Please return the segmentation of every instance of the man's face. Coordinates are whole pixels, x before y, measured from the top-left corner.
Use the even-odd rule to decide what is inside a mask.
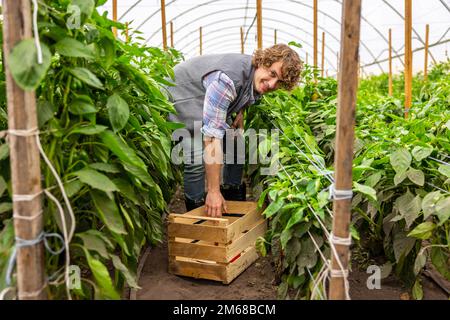
[[[273,91],[277,89],[281,80],[281,75],[282,61],[278,61],[273,63],[270,67],[261,66],[256,69],[254,75],[254,85],[255,89],[258,93],[263,94]]]

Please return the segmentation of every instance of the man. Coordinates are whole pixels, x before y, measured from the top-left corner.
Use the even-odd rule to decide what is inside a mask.
[[[178,114],[169,114],[169,121],[184,123],[191,136],[182,140],[183,148],[185,152],[184,179],[185,202],[188,211],[204,204],[208,216],[219,217],[227,210],[225,200],[245,200],[245,184],[241,183],[244,164],[228,163],[222,166],[223,155],[221,143],[228,128],[243,129],[243,110],[257,101],[262,95],[280,88],[291,90],[299,81],[302,63],[297,53],[286,44],[278,44],[263,50],[258,48],[253,56],[241,54],[220,54],[199,56],[179,64],[174,68],[175,86],[167,88]],[[206,172],[207,193],[205,199],[205,174]],[[223,184],[221,187],[221,172],[223,168]],[[237,114],[233,121],[232,114]]]

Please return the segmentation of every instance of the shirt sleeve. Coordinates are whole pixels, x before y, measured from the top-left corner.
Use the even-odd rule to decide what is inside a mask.
[[[203,124],[201,131],[204,136],[213,137],[222,139],[225,134],[226,129],[231,128],[226,121],[228,107],[235,100],[237,96],[233,81],[224,73],[221,71],[214,71],[204,77],[203,84],[206,90],[203,109]]]

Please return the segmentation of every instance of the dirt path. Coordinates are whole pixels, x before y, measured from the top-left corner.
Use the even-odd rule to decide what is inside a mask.
[[[168,267],[167,238],[162,245],[151,250],[142,270],[139,280],[139,285],[142,289],[137,292],[137,299],[152,300],[252,300],[261,300],[276,299],[276,288],[273,284],[273,270],[269,258],[260,258],[229,285],[224,285],[219,282],[172,275],[167,272]],[[369,274],[358,270],[353,270],[350,275],[350,294],[353,300],[387,300],[410,299],[406,289],[402,285],[393,275],[381,281],[381,290],[369,290],[366,285]],[[434,299],[445,300],[449,298],[446,293],[425,276],[422,283],[424,291],[424,299]],[[185,213],[185,208],[182,196],[178,190],[170,206],[170,212],[177,213]]]

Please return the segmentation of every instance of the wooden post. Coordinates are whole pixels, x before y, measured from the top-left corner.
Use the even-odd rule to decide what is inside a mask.
[[[262,0],[257,0],[257,47],[258,49],[262,49],[263,45],[262,36]]]
[[[274,45],[278,44],[277,43],[277,29],[274,29]]]
[[[404,117],[408,119],[409,109],[411,108],[412,98],[412,0],[405,0],[405,53],[405,69],[404,73],[405,81],[405,101],[404,108],[405,106]]]
[[[357,78],[357,68],[359,52],[361,6],[361,0],[343,0],[342,7],[341,42],[341,66],[339,76],[336,142],[335,165],[335,189],[340,190],[352,190],[352,171],[356,96],[358,79]],[[334,200],[333,207],[334,213],[332,233],[337,237],[344,238],[349,238],[349,227],[351,215],[351,199],[345,199],[343,200]],[[329,292],[329,296],[331,300],[346,299],[344,277],[331,273],[331,278]],[[344,270],[348,270],[349,252],[349,246],[341,244],[334,244],[340,261]],[[341,270],[333,252],[331,266],[332,270]]]
[[[393,29],[389,28],[389,69],[389,75],[388,92],[389,96],[392,96],[393,94],[393,85],[392,62],[392,30]]]
[[[31,130],[37,127],[36,100],[34,91],[24,91],[15,83],[8,66],[9,53],[16,44],[23,39],[32,38],[32,23],[29,0],[4,0],[2,9],[4,18],[3,27],[3,38],[5,65],[8,112],[8,124],[9,130]],[[40,157],[35,136],[21,136],[9,134],[12,192],[16,195],[33,195],[41,193],[41,184]],[[17,257],[16,261],[18,298],[25,300],[47,299],[47,295],[45,291],[45,260],[43,241],[35,245],[23,247],[17,250]],[[14,216],[37,217],[30,220],[14,218],[15,236],[27,240],[36,239],[41,233],[43,229],[43,217],[39,214],[41,210],[41,197],[37,196],[31,201],[13,201]]]
[[[308,52],[306,52],[306,56],[305,61],[306,59],[306,64],[308,64],[308,56],[309,58]]]
[[[167,39],[166,24],[165,5],[165,0],[161,0],[161,15],[162,31],[163,49],[166,50],[167,50]]]
[[[322,52],[321,69],[321,76],[323,79],[324,73],[324,69],[325,53],[325,32],[322,32]]]
[[[171,48],[174,48],[174,36],[173,27],[173,23],[171,20],[170,25],[170,36],[171,44]]]
[[[426,28],[425,43],[425,49],[424,56],[425,54],[424,61],[424,81],[427,81],[428,69],[428,59],[429,41],[429,24],[426,24]]]
[[[313,29],[314,47],[314,53],[313,59],[314,67],[317,68],[318,66],[318,18],[318,1],[316,0],[314,0],[313,13],[313,25],[314,31]]]
[[[241,47],[241,54],[244,54],[244,32],[243,27],[240,27],[240,31]]]
[[[126,26],[125,30],[126,42],[129,42],[129,22],[126,22],[125,25]]]
[[[117,20],[117,0],[113,0],[113,21],[116,22]],[[116,38],[117,36],[117,28],[115,27],[113,27],[113,33]]]
[[[200,27],[199,30],[199,46],[200,44],[199,51],[200,55],[202,55],[202,50],[203,52],[202,47],[202,27]]]
[[[336,57],[337,61],[336,68],[336,74],[340,73],[339,72],[339,68],[340,70],[339,65],[340,67],[339,53],[337,53]]]

